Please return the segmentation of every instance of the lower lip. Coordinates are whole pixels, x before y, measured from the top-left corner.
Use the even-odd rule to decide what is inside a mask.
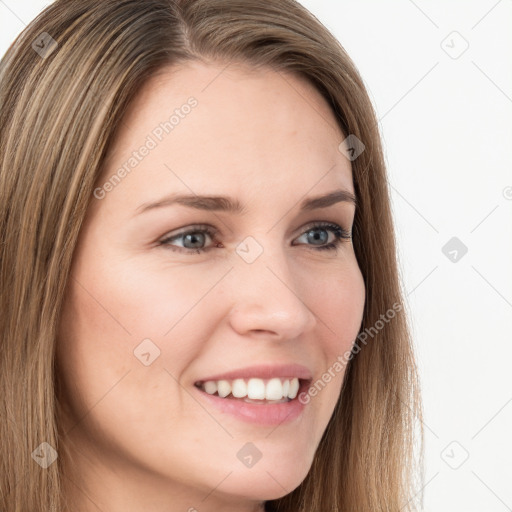
[[[234,416],[245,422],[262,425],[277,425],[290,422],[299,417],[302,413],[306,404],[302,404],[298,399],[300,393],[307,389],[308,382],[302,381],[299,390],[295,399],[287,402],[271,404],[254,404],[245,402],[241,400],[222,398],[216,395],[211,395],[200,389],[194,386],[195,389],[211,404],[223,412]]]

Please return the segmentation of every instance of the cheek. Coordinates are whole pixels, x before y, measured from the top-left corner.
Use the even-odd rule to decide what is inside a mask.
[[[359,268],[355,262],[335,272],[314,287],[310,287],[309,299],[311,304],[315,305],[312,309],[318,319],[318,332],[324,333],[316,339],[321,341],[323,359],[322,364],[322,373],[318,381],[309,388],[308,394],[313,401],[319,399],[327,409],[329,418],[338,399],[350,353],[360,329],[363,316],[365,300],[365,284]]]
[[[230,304],[237,299],[231,276],[227,275],[232,267],[228,264],[214,265],[194,265],[187,267],[165,265],[141,258],[122,259],[106,252],[84,254],[72,272],[71,293],[65,306],[71,320],[67,322],[69,334],[75,333],[74,342],[84,358],[99,358],[110,361],[120,370],[131,366],[133,362],[133,350],[143,339],[150,338],[162,349],[170,346],[178,361],[181,355],[190,360],[209,334],[229,311]],[[354,257],[320,270],[305,272],[303,268],[296,268],[295,283],[298,296],[317,318],[317,329],[326,333],[329,343],[322,348],[331,355],[345,349],[354,341],[361,323],[365,297],[363,278]]]
[[[359,268],[355,262],[350,262],[344,267],[332,272],[314,287],[312,282],[309,288],[309,299],[314,306],[312,309],[330,339],[329,351],[338,354],[340,350],[344,351],[352,345],[358,333],[362,321],[365,299],[365,284]]]
[[[178,268],[155,269],[151,262],[134,259],[124,261],[120,258],[103,251],[100,257],[93,253],[83,253],[73,268],[69,291],[63,306],[61,330],[58,347],[60,366],[70,385],[80,389],[80,393],[88,403],[92,403],[121,377],[131,370],[130,380],[146,379],[145,366],[137,356],[141,356],[138,346],[149,348],[152,368],[159,368],[165,375],[157,380],[155,371],[150,373],[157,388],[159,379],[168,381],[170,377],[163,369],[167,369],[178,379],[181,372],[197,355],[216,322],[219,301],[206,296],[227,271],[221,268],[206,272],[191,268],[188,273]]]
[[[187,290],[187,280],[176,271],[168,283],[162,274],[155,274],[127,266],[109,267],[106,258],[101,261],[90,258],[87,267],[77,265],[63,306],[57,350],[58,365],[70,413],[68,428],[78,424],[79,428],[72,432],[90,430],[97,439],[103,439],[107,433],[119,439],[121,444],[129,445],[131,432],[129,425],[155,436],[161,434],[170,425],[180,421],[180,406],[179,387],[174,378],[179,379],[182,372],[196,356],[202,341],[190,328],[192,324],[187,323],[187,312],[206,291],[196,287],[194,292],[183,293],[182,288]],[[150,352],[151,363],[145,366],[143,353],[138,348],[145,340],[152,341],[144,346],[144,353]]]
[[[313,336],[307,337],[315,347],[310,347],[310,353],[318,355],[317,366],[319,372],[309,387],[300,396],[300,401],[310,406],[315,411],[314,418],[316,438],[320,438],[332,416],[340,395],[349,355],[360,328],[363,315],[365,299],[365,283],[355,259],[344,260],[335,268],[331,268],[326,272],[309,273],[307,278],[301,280],[301,298],[318,319]]]
[[[95,315],[100,315],[105,328],[119,330],[120,325],[133,336],[140,338],[151,337],[168,338],[183,325],[189,324],[187,332],[198,324],[189,321],[199,310],[203,311],[207,308],[214,308],[217,303],[208,296],[231,267],[227,265],[205,266],[197,265],[185,266],[166,264],[164,258],[140,258],[134,257],[113,267],[101,262],[94,266],[94,271],[88,271],[85,278],[91,285],[91,294],[103,307],[98,308],[98,304],[91,303],[91,308]]]

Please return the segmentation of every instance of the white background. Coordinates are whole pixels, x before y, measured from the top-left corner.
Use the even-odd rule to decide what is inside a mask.
[[[321,0],[301,0],[340,41],[361,71],[378,115],[386,154],[399,247],[401,272],[411,318],[423,389],[426,443],[424,501],[426,512],[503,512],[512,509],[512,371],[511,327],[512,315],[512,0],[453,1],[399,0],[389,1]],[[3,55],[11,41],[49,2],[38,1],[0,0],[0,51]],[[455,247],[447,247],[458,260],[453,263],[441,250],[453,236],[468,248],[466,255]]]

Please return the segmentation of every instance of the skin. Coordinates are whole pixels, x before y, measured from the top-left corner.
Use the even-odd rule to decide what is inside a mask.
[[[262,512],[264,501],[281,497],[295,489],[304,480],[339,397],[344,371],[337,374],[307,405],[299,418],[274,427],[251,424],[225,414],[199,399],[193,384],[202,377],[255,364],[299,362],[310,369],[316,381],[353,344],[361,324],[365,297],[364,284],[350,239],[341,240],[337,250],[315,249],[336,239],[329,229],[315,228],[319,241],[308,238],[311,222],[334,222],[350,232],[356,207],[350,202],[339,202],[326,208],[299,212],[301,200],[340,189],[354,193],[350,161],[337,149],[344,137],[327,103],[310,84],[290,74],[232,64],[196,62],[165,70],[145,84],[128,110],[108,159],[100,186],[142,145],[155,128],[192,95],[199,103],[118,185],[101,199],[93,199],[80,234],[62,313],[57,352],[59,374],[63,384],[63,447],[59,455],[66,465],[64,484],[72,511],[138,512],[211,511]],[[176,192],[232,196],[245,206],[246,214],[198,210],[177,204],[137,213],[137,208]],[[158,241],[204,223],[218,231],[212,240],[205,232],[196,243],[183,236],[161,246]],[[147,367],[134,355],[134,349],[148,337],[160,349],[160,355]],[[249,265],[234,249],[250,235],[264,251]],[[236,454],[249,441],[260,450],[262,458],[250,469],[240,462]],[[210,249],[201,253],[187,248],[196,246]]]

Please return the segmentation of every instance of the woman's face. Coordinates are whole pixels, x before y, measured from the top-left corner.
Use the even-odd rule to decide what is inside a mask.
[[[336,226],[350,233],[356,206],[342,192],[335,201],[318,201],[303,209],[303,202],[339,191],[354,194],[350,161],[337,149],[344,138],[327,103],[313,87],[291,75],[230,65],[189,63],[179,68],[167,69],[145,85],[125,116],[79,237],[64,307],[58,347],[58,361],[67,410],[64,443],[74,441],[75,485],[88,495],[77,493],[85,508],[92,502],[103,510],[240,510],[256,510],[260,501],[280,497],[292,491],[305,478],[339,396],[344,372],[335,363],[353,344],[361,323],[365,297],[363,280],[350,239],[338,238]],[[300,377],[301,393],[320,379],[315,396],[282,404],[253,403],[225,394],[236,380],[236,394],[243,394],[244,381],[251,392],[281,393],[279,382],[293,392],[293,377]],[[201,381],[213,393],[215,377],[229,373],[213,396],[194,385]],[[244,210],[228,209],[228,199]],[[173,203],[174,195],[191,196]],[[199,195],[225,199],[203,199]]]

